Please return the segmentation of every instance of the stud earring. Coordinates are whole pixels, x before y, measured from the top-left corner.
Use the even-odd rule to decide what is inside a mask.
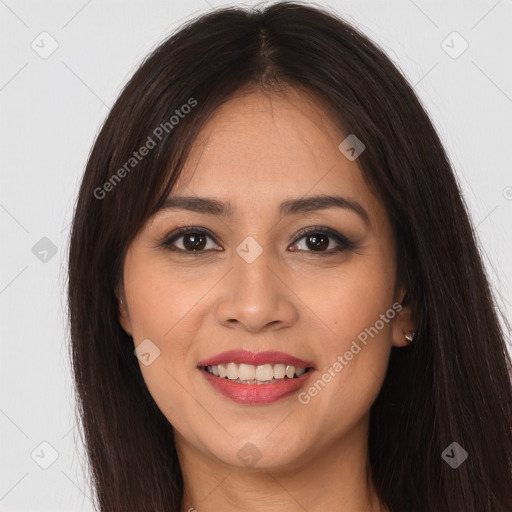
[[[405,333],[404,332],[404,337],[411,343],[415,340],[416,336],[418,333],[418,331],[409,331]]]

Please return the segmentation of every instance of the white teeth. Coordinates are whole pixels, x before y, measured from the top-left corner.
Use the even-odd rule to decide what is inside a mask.
[[[293,377],[295,373],[295,366],[291,365],[287,365],[286,368],[286,376],[289,378],[293,378]]]
[[[284,379],[286,376],[289,379],[302,376],[306,372],[306,368],[296,367],[292,365],[278,364],[273,365],[269,364],[260,365],[256,366],[248,364],[239,364],[231,362],[222,364],[207,366],[206,370],[215,376],[239,382],[251,383],[269,382]]]
[[[296,368],[295,372],[298,378],[299,377],[301,376],[301,375],[305,373],[305,368]]]
[[[219,377],[224,378],[227,376],[226,365],[222,364],[219,364],[218,367]]]
[[[274,378],[277,379],[283,379],[285,375],[285,365],[283,364],[275,364],[273,369],[274,373]]]
[[[238,372],[240,381],[241,380],[254,380],[256,377],[256,370],[254,366],[252,365],[245,364],[241,364],[240,363]]]
[[[227,375],[228,379],[233,380],[237,380],[238,378],[238,367],[239,366],[234,363],[228,363],[227,368]]]
[[[256,376],[256,380],[263,381],[269,381],[273,379],[274,375],[273,366],[269,364],[263,364],[265,365],[260,365],[256,367],[256,373],[255,371]]]

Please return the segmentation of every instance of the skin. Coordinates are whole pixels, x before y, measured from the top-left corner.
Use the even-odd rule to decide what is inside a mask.
[[[133,241],[126,254],[120,298],[120,323],[137,345],[149,338],[161,353],[150,365],[139,364],[149,391],[173,427],[185,485],[182,511],[318,511],[327,509],[345,512],[381,511],[373,485],[367,478],[367,450],[369,410],[380,390],[386,372],[391,346],[407,345],[404,333],[417,327],[408,306],[402,308],[326,386],[305,405],[298,400],[298,392],[268,405],[237,404],[214,390],[196,366],[199,361],[230,349],[278,350],[316,363],[306,389],[349,349],[353,340],[404,296],[405,290],[395,285],[395,243],[386,209],[364,182],[357,160],[349,161],[337,147],[346,136],[329,120],[325,105],[300,90],[287,89],[280,93],[251,92],[231,99],[219,108],[196,140],[178,184],[171,194],[214,198],[233,206],[233,218],[181,210],[162,210],[149,220]],[[368,214],[368,224],[352,210],[337,207],[280,217],[277,209],[283,200],[322,194],[337,194],[358,202]],[[296,237],[299,230],[317,225],[330,227],[356,243],[356,247],[324,256],[318,254],[340,245],[333,237],[325,249],[317,249],[308,237]],[[200,253],[191,254],[190,240],[182,235],[174,241],[177,253],[158,244],[172,231],[183,226],[201,226],[214,233]],[[235,250],[250,235],[264,250],[256,260],[248,264]],[[249,468],[237,454],[248,443],[253,443],[262,458]]]

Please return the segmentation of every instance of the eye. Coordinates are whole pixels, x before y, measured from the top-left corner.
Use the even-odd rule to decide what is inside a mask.
[[[170,250],[178,252],[195,253],[200,253],[209,250],[222,250],[215,242],[215,239],[211,233],[203,228],[186,226],[188,227],[180,228],[169,235],[166,238],[160,245]],[[211,239],[215,243],[208,245],[208,244],[208,239]]]
[[[303,239],[306,241],[296,249],[292,249],[292,252],[296,250],[317,253],[322,256],[340,252],[348,249],[351,250],[355,249],[356,245],[342,234],[328,227],[317,226],[305,229],[298,233],[296,241],[290,247],[297,245]],[[338,244],[333,247],[333,243]]]
[[[296,240],[290,247],[292,252],[298,251],[303,252],[308,252],[323,256],[331,255],[348,249],[352,250],[356,248],[356,244],[340,233],[330,228],[321,226],[315,226],[303,230],[297,234]],[[211,232],[201,227],[187,226],[178,229],[168,235],[159,245],[175,252],[194,256],[211,250],[220,251],[224,250],[216,243],[215,238]],[[306,241],[302,244],[298,243],[303,239]],[[208,244],[208,238],[213,242]],[[292,248],[297,245],[299,248]]]

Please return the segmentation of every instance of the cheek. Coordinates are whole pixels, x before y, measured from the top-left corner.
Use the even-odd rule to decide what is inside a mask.
[[[394,276],[392,264],[384,258],[373,255],[359,258],[349,268],[341,269],[328,280],[320,282],[314,293],[309,293],[311,308],[316,319],[321,319],[321,323],[315,320],[318,327],[321,367],[318,378],[328,382],[325,387],[331,389],[325,393],[331,397],[327,400],[331,414],[337,414],[341,410],[350,410],[353,419],[365,413],[378,394],[385,375],[392,343],[392,322],[396,313],[393,308]]]
[[[193,321],[203,311],[201,299],[206,291],[191,279],[187,282],[176,278],[176,274],[170,272],[169,266],[164,262],[139,259],[126,260],[125,269],[125,292],[129,303],[133,337],[137,346],[148,338],[155,345],[149,345],[152,359],[148,365],[139,360],[140,369],[147,388],[161,411],[174,427],[184,429],[188,426],[182,411],[192,409],[189,383],[191,367],[188,355],[190,351],[191,329],[197,329],[197,322]]]
[[[314,314],[323,321],[328,334],[342,348],[367,328],[373,326],[392,305],[394,289],[394,274],[390,266],[378,257],[365,256],[359,258],[346,268],[341,267],[335,274],[330,274],[327,279],[320,281],[315,288],[309,288],[308,295],[308,301]],[[385,336],[390,336],[390,324],[386,323],[380,329]]]
[[[145,338],[156,339],[158,343],[165,344],[172,340],[176,340],[175,333],[180,331],[187,322],[187,316],[197,311],[206,290],[204,282],[193,279],[183,279],[178,277],[175,272],[171,272],[168,264],[162,261],[140,258],[140,260],[131,262],[125,268],[125,289],[129,304],[134,337],[138,341]]]

